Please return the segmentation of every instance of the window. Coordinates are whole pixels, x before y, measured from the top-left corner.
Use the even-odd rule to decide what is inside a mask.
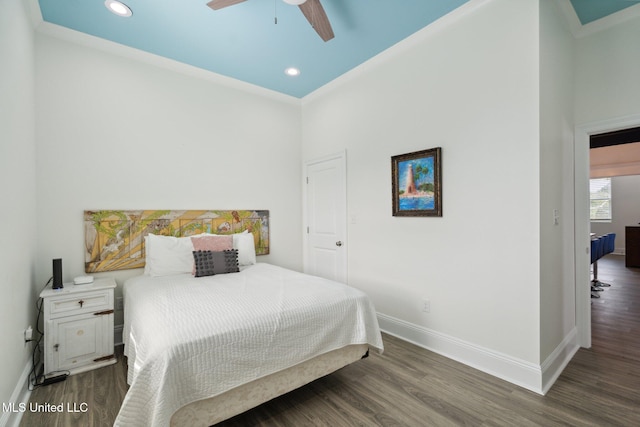
[[[590,179],[590,217],[591,221],[612,221],[611,206],[611,178],[598,178],[596,179]]]

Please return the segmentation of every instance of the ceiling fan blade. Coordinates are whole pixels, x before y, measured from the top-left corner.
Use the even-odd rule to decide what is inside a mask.
[[[206,5],[215,10],[217,10],[230,6],[246,1],[247,0],[212,0],[206,4]]]
[[[321,6],[320,0],[308,0],[298,6],[310,24],[318,34],[325,42],[334,38],[334,34],[330,23],[322,5]]]

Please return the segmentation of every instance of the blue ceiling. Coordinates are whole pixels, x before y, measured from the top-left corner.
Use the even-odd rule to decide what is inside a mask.
[[[631,6],[640,3],[640,0],[571,0],[571,4],[572,4],[580,21],[584,25],[590,23]]]
[[[131,8],[133,15],[127,18],[120,17],[107,10],[103,0],[38,0],[44,21],[55,24],[168,58],[278,92],[300,98],[310,93],[464,4],[467,0],[321,0],[336,37],[324,43],[311,27],[297,6],[288,5],[281,0],[251,0],[215,11],[207,6],[207,0],[121,0]],[[628,0],[570,0],[580,20],[584,24],[640,2]],[[289,67],[298,67],[302,73],[295,77],[285,75],[284,70]]]

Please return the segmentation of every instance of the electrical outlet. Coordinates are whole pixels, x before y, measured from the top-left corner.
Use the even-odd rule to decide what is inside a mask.
[[[423,299],[422,302],[422,311],[425,313],[430,313],[430,300],[426,299]]]
[[[115,309],[118,310],[123,310],[123,297],[117,297],[116,300]]]

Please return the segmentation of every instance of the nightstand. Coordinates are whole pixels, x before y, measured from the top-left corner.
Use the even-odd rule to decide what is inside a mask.
[[[114,290],[117,285],[113,278],[96,278],[92,284],[78,285],[65,283],[63,288],[54,290],[49,284],[39,295],[43,300],[43,312],[45,341],[44,354],[44,375],[60,371],[74,374],[117,363],[114,352]]]

